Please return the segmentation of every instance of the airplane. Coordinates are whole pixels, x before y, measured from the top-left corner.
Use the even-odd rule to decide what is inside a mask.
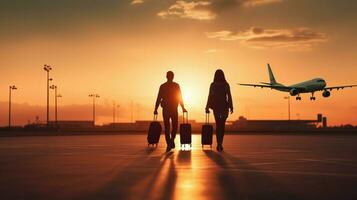
[[[277,82],[271,69],[270,64],[267,64],[269,73],[270,83],[263,82],[259,82],[262,84],[252,84],[238,83],[238,85],[244,86],[248,86],[264,88],[268,88],[284,92],[288,92],[291,96],[296,96],[296,100],[301,100],[300,94],[303,93],[311,93],[310,101],[311,100],[316,100],[314,93],[319,91],[323,91],[322,96],[326,98],[330,96],[331,95],[331,91],[335,89],[338,90],[346,88],[349,88],[356,87],[357,85],[346,85],[342,86],[326,87],[326,82],[324,79],[320,78],[314,78],[314,79],[295,84],[294,85],[286,86]]]

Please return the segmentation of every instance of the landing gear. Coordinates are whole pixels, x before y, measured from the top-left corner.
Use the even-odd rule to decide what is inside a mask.
[[[312,93],[312,97],[311,95],[310,100],[316,100],[315,96],[314,98],[314,93]]]
[[[297,101],[301,100],[301,98],[298,93],[298,96],[296,98]]]

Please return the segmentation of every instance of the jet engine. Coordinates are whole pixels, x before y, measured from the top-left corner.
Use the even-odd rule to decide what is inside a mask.
[[[322,94],[323,98],[324,96],[325,98],[330,96],[330,92],[326,90],[324,90],[324,92]]]
[[[295,96],[299,94],[298,90],[293,88],[293,89],[290,90],[290,94],[291,96]]]

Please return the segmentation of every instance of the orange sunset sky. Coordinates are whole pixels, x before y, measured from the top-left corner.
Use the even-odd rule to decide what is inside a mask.
[[[217,68],[222,68],[231,87],[235,111],[227,120],[236,120],[240,115],[252,119],[287,119],[287,101],[283,98],[288,94],[268,89],[244,88],[235,83],[256,83],[269,80],[265,63],[270,63],[278,82],[285,84],[291,84],[317,77],[325,78],[328,86],[357,84],[357,2],[349,0],[180,0],[64,0],[58,1],[28,0],[0,0],[0,125],[7,125],[9,85],[15,84],[19,89],[13,92],[13,124],[19,125],[34,121],[36,116],[45,121],[46,89],[46,75],[42,65],[47,64],[54,66],[51,75],[62,97],[59,101],[59,120],[91,120],[91,100],[87,94],[97,93],[102,97],[97,100],[98,124],[112,122],[112,100],[120,104],[117,114],[120,121],[131,121],[131,109],[135,120],[146,120],[151,119],[158,88],[165,80],[166,71],[171,70],[175,72],[175,81],[179,83],[191,118],[200,121],[204,120],[204,111],[210,83]],[[330,125],[357,124],[357,88],[349,89],[341,91],[333,91],[329,98],[323,98],[320,92],[316,94],[317,100],[313,102],[309,100],[310,94],[302,95],[303,100],[298,102],[291,98],[291,119],[315,119],[316,113],[322,113],[327,116]],[[51,91],[51,117],[53,117],[53,91]]]

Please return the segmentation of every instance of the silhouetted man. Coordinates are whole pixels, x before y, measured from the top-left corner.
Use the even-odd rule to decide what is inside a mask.
[[[184,106],[183,102],[180,88],[179,84],[173,82],[174,77],[174,73],[172,71],[168,71],[166,75],[167,82],[163,83],[160,87],[155,106],[154,114],[157,114],[157,110],[160,104],[163,109],[163,115],[165,131],[165,137],[167,145],[166,151],[170,151],[173,148],[175,148],[175,144],[174,142],[177,130],[178,124],[178,113],[177,109],[179,104],[181,105],[183,112],[187,112]],[[170,132],[170,118],[172,124],[171,135]]]

